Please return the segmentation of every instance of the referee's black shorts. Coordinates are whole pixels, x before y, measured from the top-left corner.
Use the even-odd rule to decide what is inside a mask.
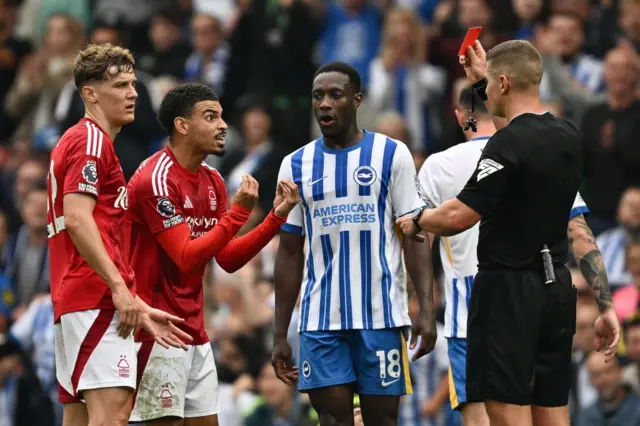
[[[468,402],[494,401],[518,405],[533,405],[552,407],[567,405],[571,380],[571,364],[572,342],[575,331],[577,293],[567,267],[555,267],[556,283],[545,286],[543,271],[481,270],[476,275],[471,295],[468,321],[466,387]]]

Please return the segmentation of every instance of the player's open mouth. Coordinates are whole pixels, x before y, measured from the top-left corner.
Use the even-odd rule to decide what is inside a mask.
[[[336,121],[334,116],[327,114],[322,114],[324,115],[320,115],[319,120],[320,124],[324,126],[329,126],[333,124]]]
[[[126,112],[133,112],[135,107],[134,103],[133,105],[129,105],[124,108],[128,111]]]
[[[220,144],[224,145],[225,143],[226,133],[221,133],[215,137],[215,141],[219,143]]]

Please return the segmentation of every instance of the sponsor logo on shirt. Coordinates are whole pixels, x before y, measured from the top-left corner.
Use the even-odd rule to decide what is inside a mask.
[[[482,179],[504,168],[504,166],[489,158],[485,158],[480,161],[478,168],[479,172],[477,176],[477,180],[478,182]]]
[[[90,159],[83,168],[82,173],[83,177],[87,183],[94,185],[98,182],[98,178],[97,167],[96,162]]]
[[[188,216],[186,218],[186,222],[189,227],[191,231],[191,235],[194,239],[203,235],[211,228],[215,226],[218,222],[218,218],[213,218],[202,216],[197,218]],[[195,231],[195,229],[199,229],[204,227],[204,230],[199,231]]]
[[[418,176],[416,176],[415,181],[416,190],[419,196],[426,205],[427,208],[431,208],[435,207],[434,203],[432,202],[422,189],[422,187]]]
[[[159,214],[163,216],[168,218],[174,216],[176,212],[174,207],[170,200],[165,197],[159,197],[157,203],[157,210]]]
[[[362,186],[370,186],[376,181],[377,177],[377,173],[372,167],[368,166],[360,166],[354,170],[353,178],[355,182]]]
[[[350,223],[372,223],[376,222],[376,212],[374,203],[347,203],[313,209],[313,219],[320,218],[324,227],[335,226]]]
[[[128,210],[128,203],[127,190],[126,186],[122,186],[117,189],[119,194],[114,204],[115,209],[116,208],[120,208],[124,210]]]

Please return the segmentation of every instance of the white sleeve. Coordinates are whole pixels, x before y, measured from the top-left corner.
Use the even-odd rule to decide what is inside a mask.
[[[31,302],[24,314],[13,324],[9,331],[9,335],[18,343],[23,350],[27,351],[31,350],[32,344],[32,338],[34,331],[35,320],[40,307],[42,304],[39,299]]]
[[[403,143],[398,141],[396,150],[393,161],[393,166],[390,186],[390,190],[393,212],[396,217],[400,217],[409,213],[418,208],[422,207],[424,204],[418,193],[416,186],[416,173],[415,164],[407,146]]]
[[[570,213],[569,220],[570,220],[577,216],[581,214],[585,214],[589,213],[589,210],[586,204],[581,196],[579,192],[578,192],[575,199]]]
[[[442,198],[439,185],[440,167],[437,161],[437,155],[430,155],[425,161],[418,174],[417,179],[417,184],[419,187],[419,192],[422,199],[426,204],[428,208],[434,208],[440,206],[442,203]]]
[[[304,224],[302,208],[301,204],[298,204],[289,214],[286,222],[281,229],[287,232],[299,235],[304,235]],[[282,161],[278,177],[278,182],[282,179],[288,179],[293,181],[291,160],[291,156],[288,156]]]

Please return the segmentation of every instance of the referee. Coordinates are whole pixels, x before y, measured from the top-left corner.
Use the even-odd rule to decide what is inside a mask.
[[[540,54],[528,41],[515,40],[498,44],[486,54],[478,41],[460,60],[477,93],[494,116],[506,118],[508,125],[494,134],[484,149],[474,173],[458,197],[430,210],[420,209],[397,220],[404,234],[412,238],[421,230],[442,235],[453,235],[468,229],[481,220],[478,248],[478,271],[473,284],[469,305],[467,353],[467,398],[469,402],[484,402],[492,425],[507,426],[569,426],[567,403],[570,385],[572,340],[575,330],[576,292],[565,264],[568,250],[567,229],[568,219],[581,179],[583,164],[581,135],[574,125],[545,111],[540,104],[539,89],[543,68]],[[608,315],[606,320],[596,323],[597,332],[607,344],[607,357],[615,354],[617,322],[614,315]]]

